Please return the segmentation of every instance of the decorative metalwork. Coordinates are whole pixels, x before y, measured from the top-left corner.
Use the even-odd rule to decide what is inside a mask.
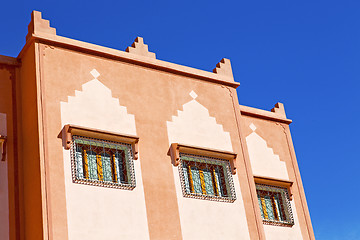
[[[291,203],[289,197],[288,190],[285,188],[260,184],[256,184],[257,193],[260,210],[264,224],[276,225],[281,226],[290,226],[294,225],[294,221],[291,207]]]
[[[232,176],[230,169],[231,169],[229,161],[221,159],[188,154],[180,153],[180,158],[179,171],[183,194],[185,197],[210,200],[224,202],[233,202],[236,200],[236,196]]]
[[[118,188],[131,190],[135,188],[136,184],[133,161],[132,145],[128,144],[79,136],[72,136],[72,143],[71,153],[72,159],[72,174],[73,182],[78,183],[113,188]]]

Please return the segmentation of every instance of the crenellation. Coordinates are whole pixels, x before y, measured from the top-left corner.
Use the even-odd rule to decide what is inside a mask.
[[[223,58],[218,64],[217,62],[216,68],[213,69],[213,72],[218,74],[227,76],[232,77],[233,77],[233,74],[230,60],[226,58]]]
[[[38,11],[33,11],[31,15],[31,21],[28,26],[28,33],[26,36],[26,41],[27,41],[31,38],[32,34],[37,34],[35,35],[42,34],[47,34],[56,35],[56,29],[51,27],[50,28],[50,24],[49,20],[46,20],[42,18],[42,13]]]
[[[129,46],[126,50],[126,52],[142,56],[152,58],[156,58],[156,54],[152,52],[149,52],[148,47],[148,45],[144,43],[144,41],[142,37],[137,37],[132,44],[130,48]]]

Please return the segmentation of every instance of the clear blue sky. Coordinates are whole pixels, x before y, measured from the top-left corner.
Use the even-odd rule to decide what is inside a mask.
[[[0,55],[16,56],[24,44],[31,11],[38,10],[43,12],[43,17],[50,20],[58,35],[64,36],[113,48],[123,50],[138,36],[142,37],[159,59],[211,71],[219,60],[224,57],[231,59],[235,78],[242,85],[237,89],[241,104],[270,110],[277,101],[284,103],[289,118],[293,120],[291,128],[299,165],[304,185],[313,225],[317,239],[360,239],[360,208],[358,202],[360,198],[359,176],[360,166],[360,140],[360,106],[360,1],[315,1],[286,1],[282,0],[236,1],[131,1],[5,1],[1,2],[0,29]]]

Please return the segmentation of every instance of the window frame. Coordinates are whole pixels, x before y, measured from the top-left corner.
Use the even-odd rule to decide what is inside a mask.
[[[292,199],[292,188],[293,182],[285,180],[271,178],[265,177],[254,176],[257,197],[259,205],[259,209],[263,223],[269,225],[292,227],[294,224],[294,219],[292,211],[291,203]],[[267,219],[265,218],[263,208],[265,204],[261,198],[261,207],[259,200],[259,193],[260,191],[273,193],[274,195],[277,194],[280,202],[281,210],[277,207],[276,211],[280,210],[281,211],[280,215],[285,217],[285,220]],[[272,198],[272,209],[274,209],[274,201]]]
[[[135,161],[138,157],[138,145],[139,139],[137,136],[127,135],[106,131],[73,125],[64,125],[64,127],[57,137],[63,139],[63,146],[66,150],[70,150],[71,160],[72,179],[74,183],[103,187],[133,190],[136,186],[134,159]],[[128,182],[124,183],[109,181],[87,178],[79,178],[76,173],[77,169],[75,152],[76,143],[76,139],[84,139],[90,142],[93,141],[100,145],[103,144],[107,144],[109,150],[113,146],[118,145],[126,155],[127,166],[125,170],[129,172]],[[101,166],[103,166],[103,159],[99,154],[95,154],[100,156],[101,162]]]
[[[232,152],[223,151],[206,148],[202,148],[183,144],[173,143],[170,147],[168,154],[171,158],[172,162],[174,166],[178,167],[182,191],[184,197],[191,198],[215,201],[224,202],[233,202],[236,200],[236,196],[233,178],[232,175],[236,174],[235,162],[237,154]],[[201,164],[208,165],[208,167],[215,166],[220,167],[223,172],[224,184],[220,185],[217,191],[218,191],[224,187],[226,187],[227,196],[216,196],[216,194],[212,195],[204,193],[204,189],[206,186],[201,186],[202,190],[202,193],[188,192],[186,185],[185,173],[183,169],[184,161],[189,162],[199,162],[200,166]],[[213,185],[215,180],[212,179]],[[186,179],[189,181],[189,178]],[[200,175],[200,169],[199,172]]]

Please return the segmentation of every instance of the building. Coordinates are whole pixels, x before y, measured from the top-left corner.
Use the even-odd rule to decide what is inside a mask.
[[[286,116],[283,104],[277,103],[271,112],[239,105],[236,89],[239,85],[233,77],[230,61],[222,58],[212,73],[159,60],[140,37],[125,52],[58,36],[47,20],[42,19],[41,13],[34,11],[28,29],[26,43],[16,59],[0,55],[0,140],[1,144],[0,179],[0,239],[54,239],[58,240],[143,239],[315,239],[289,128],[290,121]]]

